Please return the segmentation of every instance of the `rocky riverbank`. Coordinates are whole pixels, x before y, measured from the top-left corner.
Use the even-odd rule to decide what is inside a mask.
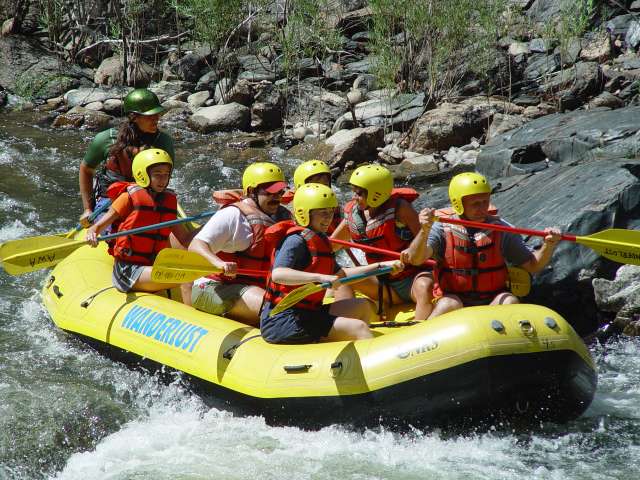
[[[334,23],[342,38],[342,54],[325,63],[312,58],[300,60],[295,81],[284,76],[277,48],[238,48],[225,55],[225,77],[216,67],[217,53],[202,45],[187,49],[165,49],[156,66],[140,61],[130,82],[151,88],[169,111],[162,120],[207,135],[212,132],[231,131],[247,145],[275,144],[300,150],[300,156],[319,157],[331,164],[336,177],[362,163],[378,161],[390,166],[399,182],[425,181],[430,184],[440,184],[459,171],[477,170],[491,178],[500,213],[515,225],[536,229],[554,225],[580,236],[611,228],[638,228],[640,223],[640,60],[640,1],[628,2],[594,22],[593,28],[581,37],[559,39],[532,35],[521,27],[498,39],[493,72],[485,78],[460,78],[451,94],[436,102],[423,91],[412,92],[405,88],[379,89],[373,72],[376,59],[368,47],[371,11],[366,1],[342,2],[344,12]],[[14,34],[6,27],[0,41],[0,104],[6,109],[36,109],[42,113],[42,124],[54,128],[83,128],[98,131],[120,122],[122,99],[131,87],[121,87],[123,76],[122,58],[116,56],[100,59],[96,68],[63,63],[44,48],[36,36]],[[628,326],[640,312],[635,292],[639,284],[636,267],[620,268],[589,249],[564,242],[549,268],[536,277],[531,300],[551,306],[566,315],[583,334],[614,317],[631,334],[639,329]],[[563,1],[532,0],[507,2],[519,5],[528,26],[553,21]],[[448,203],[443,186],[424,191],[419,204],[440,207]],[[579,316],[572,310],[576,303],[582,306]]]

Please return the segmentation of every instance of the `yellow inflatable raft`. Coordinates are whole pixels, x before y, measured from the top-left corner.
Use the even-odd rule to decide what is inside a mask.
[[[139,293],[123,294],[111,287],[112,260],[103,246],[96,249],[82,247],[58,264],[48,277],[43,290],[43,303],[58,327],[81,336],[95,344],[107,344],[138,359],[143,358],[184,372],[208,390],[207,396],[239,412],[264,415],[271,423],[318,426],[336,423],[437,425],[454,420],[506,417],[537,422],[545,419],[563,421],[577,417],[589,406],[596,388],[596,374],[593,360],[580,338],[562,317],[548,308],[528,304],[491,307],[474,307],[453,312],[430,321],[410,325],[378,324],[375,339],[351,342],[322,343],[306,345],[274,345],[264,342],[256,329],[228,319],[200,312],[166,296]]]

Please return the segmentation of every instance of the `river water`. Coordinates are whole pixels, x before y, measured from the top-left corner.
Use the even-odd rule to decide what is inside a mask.
[[[168,378],[128,367],[102,356],[55,327],[41,305],[39,290],[47,272],[39,271],[14,278],[0,271],[0,479],[249,479],[561,479],[639,479],[640,470],[640,341],[626,338],[590,347],[599,367],[599,387],[593,404],[581,418],[566,425],[542,424],[532,431],[515,431],[500,424],[473,431],[420,430],[397,432],[381,429],[354,431],[337,425],[313,432],[291,427],[270,427],[259,417],[243,417],[209,407],[176,376]],[[37,126],[30,114],[0,115],[0,242],[21,237],[64,232],[72,228],[81,210],[77,186],[77,168],[91,133],[74,131],[63,132]],[[251,161],[271,159],[282,163],[289,174],[298,160],[275,150],[234,150],[225,146],[225,136],[200,137],[176,130],[178,164],[173,182],[187,213],[208,210],[211,190],[239,185],[241,172]]]

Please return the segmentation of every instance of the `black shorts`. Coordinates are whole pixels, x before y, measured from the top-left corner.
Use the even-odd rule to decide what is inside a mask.
[[[329,313],[330,305],[323,305],[317,310],[310,310],[295,308],[291,308],[277,314],[269,318],[265,312],[262,316],[260,324],[261,333],[264,340],[270,343],[287,344],[300,344],[313,343],[319,341],[322,337],[327,337],[337,317]]]

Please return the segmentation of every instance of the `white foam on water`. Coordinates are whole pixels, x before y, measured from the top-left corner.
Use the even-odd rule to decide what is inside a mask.
[[[35,234],[33,228],[24,224],[20,219],[16,219],[12,221],[4,224],[0,228],[0,243],[5,241],[17,239]]]

